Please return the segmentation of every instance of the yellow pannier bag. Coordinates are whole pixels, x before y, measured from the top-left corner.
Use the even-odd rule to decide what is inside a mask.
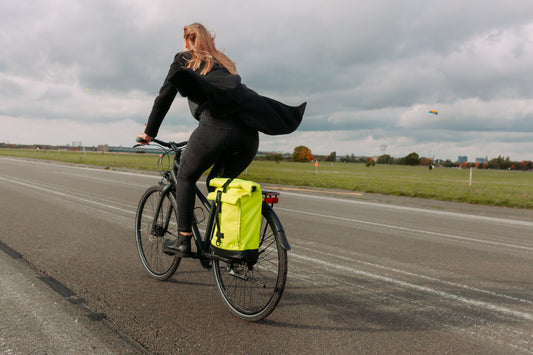
[[[215,178],[210,181],[210,186],[217,187],[215,191],[208,194],[207,199],[215,201],[216,214],[216,221],[214,233],[211,242],[212,250],[218,255],[224,257],[238,259],[243,259],[253,264],[257,261],[260,238],[261,215],[262,209],[262,194],[260,185],[254,182],[239,179]]]

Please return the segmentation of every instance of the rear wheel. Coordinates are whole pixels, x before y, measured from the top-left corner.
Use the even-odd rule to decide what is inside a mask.
[[[249,321],[255,321],[265,318],[275,309],[283,293],[286,281],[287,271],[287,253],[281,242],[280,233],[284,233],[279,220],[272,209],[267,205],[263,203],[259,253],[258,260],[253,266],[243,261],[224,261],[214,260],[213,267],[216,282],[223,300],[234,315]]]
[[[152,186],[145,192],[140,201],[137,211],[135,226],[137,248],[140,259],[143,265],[150,276],[159,280],[165,280],[174,274],[179,265],[181,258],[174,255],[168,255],[162,252],[162,245],[164,240],[176,238],[178,234],[177,215],[177,206],[173,193],[168,191],[164,192],[162,186]],[[158,214],[156,215],[162,194],[164,194]]]

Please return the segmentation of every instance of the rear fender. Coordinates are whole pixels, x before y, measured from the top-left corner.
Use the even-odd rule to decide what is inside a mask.
[[[289,243],[282,225],[278,217],[274,211],[269,205],[264,202],[262,208],[268,210],[273,220],[275,228],[279,235],[280,239],[283,249],[287,250],[291,250],[291,247]]]

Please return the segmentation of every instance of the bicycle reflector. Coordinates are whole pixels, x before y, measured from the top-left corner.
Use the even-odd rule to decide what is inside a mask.
[[[268,204],[273,204],[278,203],[278,199],[279,193],[277,192],[263,191],[264,198],[264,202]]]

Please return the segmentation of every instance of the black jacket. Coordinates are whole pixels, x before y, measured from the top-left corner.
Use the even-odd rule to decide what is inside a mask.
[[[293,132],[299,126],[304,114],[306,103],[296,107],[289,106],[275,100],[260,95],[242,84],[240,76],[229,73],[223,66],[215,64],[210,72],[205,75],[200,75],[201,67],[197,72],[185,67],[191,57],[191,52],[181,52],[176,55],[174,61],[171,65],[164,83],[156,99],[146,127],[145,133],[152,137],[156,136],[162,121],[169,109],[177,93],[200,105],[207,108],[215,118],[237,117],[246,125],[264,133],[272,135],[287,134]]]

